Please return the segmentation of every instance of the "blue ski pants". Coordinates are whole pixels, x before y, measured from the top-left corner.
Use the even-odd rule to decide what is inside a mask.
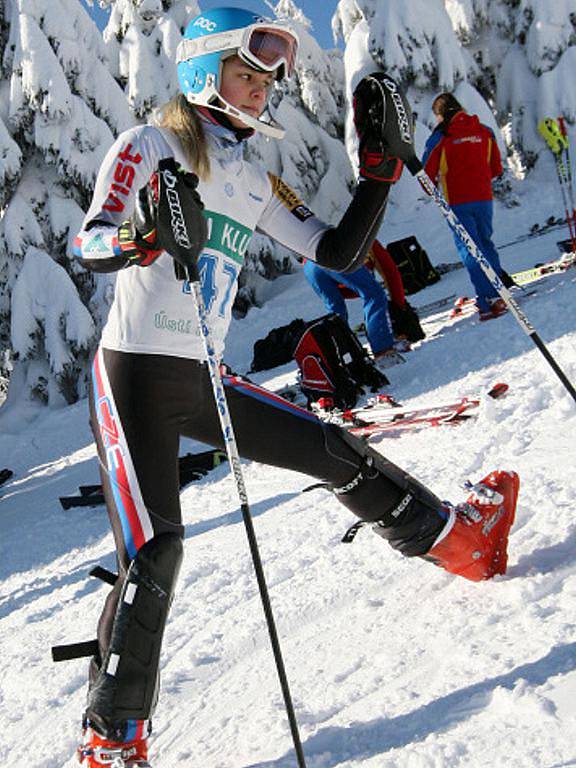
[[[305,276],[314,290],[324,303],[328,311],[338,314],[343,320],[348,321],[348,315],[345,301],[338,286],[342,284],[356,292],[363,301],[363,311],[367,337],[372,351],[375,355],[384,350],[392,347],[394,342],[388,311],[388,301],[385,289],[376,279],[368,268],[363,267],[351,273],[338,273],[321,267],[308,259],[303,266]]]
[[[499,256],[492,240],[493,226],[493,205],[492,200],[459,204],[451,207],[453,211],[495,271],[500,276],[502,271]],[[468,272],[476,292],[477,305],[481,311],[489,311],[489,300],[499,297],[497,292],[474,257],[470,253],[462,240],[454,233],[455,243],[462,262]]]

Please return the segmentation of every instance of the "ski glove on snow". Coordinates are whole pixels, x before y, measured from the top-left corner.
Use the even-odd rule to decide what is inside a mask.
[[[147,186],[140,189],[137,197],[135,209],[131,219],[123,223],[118,229],[118,244],[124,256],[128,258],[128,263],[143,267],[150,266],[162,252],[162,248],[158,241],[156,222],[157,192],[158,191],[156,175],[155,173]]]
[[[208,238],[207,222],[203,214],[204,206],[197,190],[199,178],[193,173],[187,172],[179,166],[172,157],[160,161],[158,171],[158,205],[157,226],[159,240],[164,248],[178,264],[185,268],[188,278],[195,281],[199,279],[197,265],[198,258]]]
[[[382,72],[375,72],[361,80],[354,93],[354,121],[359,139],[359,153],[360,173],[362,177],[393,183],[399,180],[404,163],[412,173],[417,173],[421,166],[416,156],[413,140],[413,121],[410,107],[405,97],[394,80]]]
[[[404,338],[413,343],[424,339],[426,335],[422,327],[418,316],[416,312],[409,302],[405,301],[404,305],[400,305],[393,301],[389,301],[388,306],[391,323],[394,336],[400,339]]]

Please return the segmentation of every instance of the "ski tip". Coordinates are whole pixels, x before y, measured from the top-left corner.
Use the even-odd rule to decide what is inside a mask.
[[[493,399],[497,399],[505,395],[509,390],[509,385],[503,382],[495,383],[487,394]]]

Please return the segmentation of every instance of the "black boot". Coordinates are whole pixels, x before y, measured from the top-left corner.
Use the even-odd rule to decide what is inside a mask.
[[[409,557],[424,555],[429,551],[449,520],[449,511],[436,496],[418,481],[374,450],[343,430],[328,432],[329,449],[334,453],[336,440],[342,441],[355,450],[359,460],[358,469],[348,482],[339,487],[331,486],[339,501],[364,521],[372,523],[374,531],[387,540],[394,549]]]

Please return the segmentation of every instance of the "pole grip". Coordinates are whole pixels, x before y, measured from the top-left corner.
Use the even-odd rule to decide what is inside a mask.
[[[188,280],[192,283],[196,283],[200,282],[200,278],[197,263],[192,264],[194,265],[189,265],[186,269]]]

